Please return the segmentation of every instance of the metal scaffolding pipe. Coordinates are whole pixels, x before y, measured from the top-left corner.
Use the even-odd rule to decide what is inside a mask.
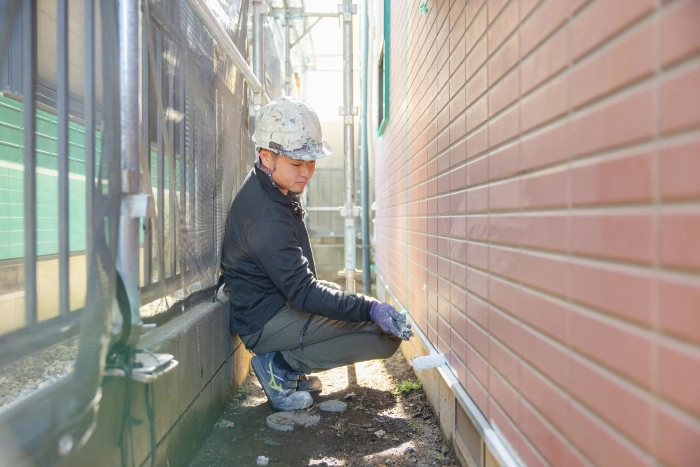
[[[288,13],[285,16],[285,29],[284,27],[285,37],[284,45],[285,47],[285,95],[290,97],[292,86],[292,79],[291,75],[292,71],[291,58],[291,26],[290,28],[291,17]]]
[[[123,281],[129,301],[132,327],[141,325],[140,308],[140,293],[139,286],[140,280],[139,235],[140,219],[132,215],[131,203],[134,196],[140,193],[139,142],[140,130],[139,99],[139,2],[135,0],[121,0],[119,6],[119,43],[120,96],[121,144],[122,197],[119,227],[119,234],[117,258],[117,269]]]
[[[356,7],[351,0],[343,0],[343,4],[338,5],[339,12],[342,16],[343,22],[343,106],[340,113],[344,116],[344,141],[345,163],[345,206],[344,210],[345,222],[344,238],[345,242],[345,264],[346,292],[355,293],[356,255],[355,196],[354,129],[353,115],[357,112],[353,105],[353,49],[352,16],[356,11]]]
[[[233,61],[235,66],[243,75],[246,80],[250,85],[254,93],[263,93],[263,86],[236,47],[228,35],[219,23],[207,5],[205,0],[188,0],[188,2],[198,16],[203,22],[206,28],[225,52]]]
[[[262,5],[262,0],[253,0],[253,18],[252,25],[253,47],[253,71],[256,77],[261,83],[264,82],[263,73],[264,73],[263,62],[264,64],[263,55],[263,36],[262,13],[263,3]],[[260,92],[254,94],[253,104],[256,111],[256,115],[262,104]]]
[[[369,159],[368,136],[368,115],[369,61],[369,23],[368,0],[363,0],[363,26],[362,30],[363,56],[363,66],[361,120],[361,218],[362,244],[362,262],[364,293],[371,296],[370,253],[370,248],[369,219],[370,215],[369,196]]]

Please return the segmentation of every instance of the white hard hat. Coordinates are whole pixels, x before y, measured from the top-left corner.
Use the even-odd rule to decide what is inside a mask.
[[[303,102],[291,97],[279,97],[274,99],[262,108],[258,117],[255,131],[252,139],[257,147],[267,149],[293,159],[307,161],[318,159],[331,155],[331,148],[322,137],[321,127],[318,117],[312,108]]]

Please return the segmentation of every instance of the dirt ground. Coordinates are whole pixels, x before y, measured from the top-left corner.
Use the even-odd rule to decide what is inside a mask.
[[[283,432],[267,427],[266,417],[273,413],[259,384],[252,372],[241,389],[235,394],[190,467],[217,466],[256,466],[258,455],[269,458],[269,466],[455,466],[459,464],[444,442],[442,434],[426,398],[414,373],[406,364],[400,351],[391,358],[361,363],[319,373],[324,385],[323,392],[314,395],[315,404],[308,411],[313,414],[320,414],[319,425]],[[320,411],[318,405],[325,400],[345,400],[348,405],[347,412],[337,413]]]

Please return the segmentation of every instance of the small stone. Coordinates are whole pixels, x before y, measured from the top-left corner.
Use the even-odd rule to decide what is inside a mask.
[[[405,454],[409,454],[413,452],[415,452],[414,448],[410,446],[409,446],[407,447],[406,447],[403,453]]]
[[[382,437],[386,434],[384,430],[379,430],[375,432],[374,431],[374,435],[378,438],[380,438]]]
[[[269,427],[281,431],[292,431],[295,426],[304,427],[309,427],[317,425],[320,419],[320,415],[316,414],[311,414],[305,411],[291,411],[287,412],[276,412],[267,417],[266,422]]]
[[[257,465],[262,467],[263,466],[267,466],[269,462],[269,458],[264,456],[258,456],[257,461]]]
[[[333,412],[345,412],[347,409],[347,403],[337,400],[329,400],[322,402],[319,406],[320,410],[324,411]]]

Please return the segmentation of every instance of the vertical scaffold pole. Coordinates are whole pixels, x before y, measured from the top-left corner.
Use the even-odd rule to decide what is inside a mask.
[[[343,105],[340,109],[340,115],[344,116],[344,142],[345,164],[345,205],[343,211],[345,222],[344,240],[345,244],[345,252],[344,257],[346,284],[346,292],[355,293],[356,255],[356,233],[355,218],[356,214],[355,199],[354,129],[354,120],[353,116],[357,114],[357,107],[353,107],[353,44],[352,15],[356,13],[358,7],[349,0],[344,0],[342,4],[338,5],[338,9],[343,21]]]

